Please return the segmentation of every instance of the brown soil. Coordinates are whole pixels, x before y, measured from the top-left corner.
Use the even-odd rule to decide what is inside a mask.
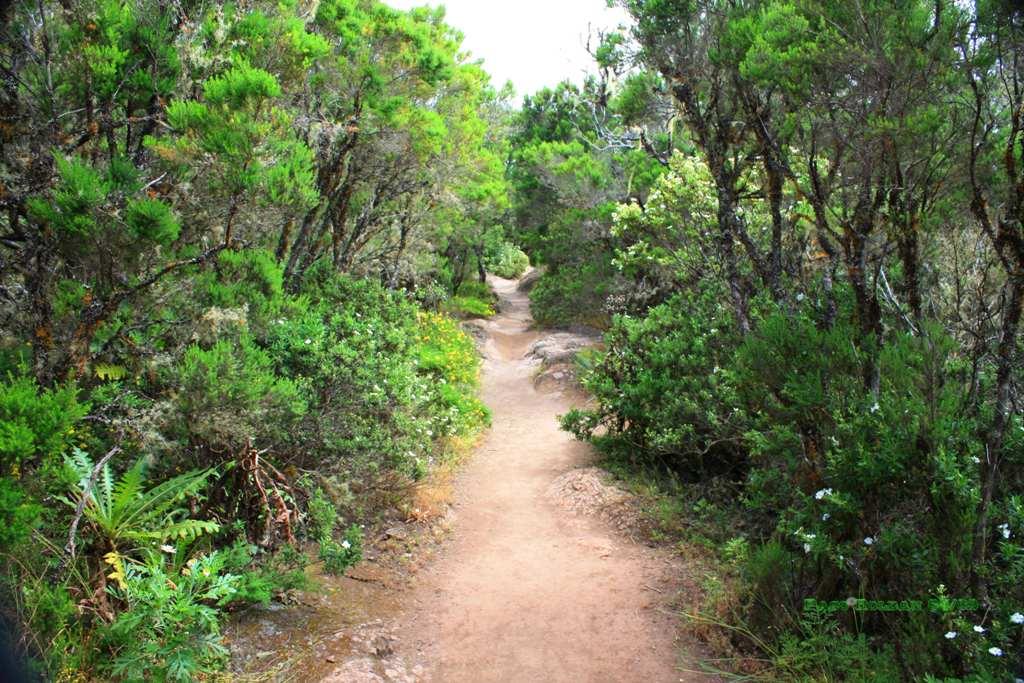
[[[559,429],[556,417],[570,408],[562,394],[538,394],[531,381],[535,367],[523,358],[539,335],[532,330],[526,295],[517,291],[515,282],[496,279],[491,282],[502,299],[501,315],[489,322],[482,396],[493,411],[493,429],[456,482],[452,539],[441,557],[420,575],[410,610],[400,618],[398,631],[407,635],[398,651],[402,661],[418,663],[417,679],[448,683],[498,681],[556,681],[589,682],[706,680],[701,674],[683,673],[693,662],[680,661],[676,618],[667,609],[678,581],[678,568],[666,553],[634,543],[612,529],[596,512],[624,504],[624,494],[609,486],[592,469],[576,472],[591,460],[589,449]]]

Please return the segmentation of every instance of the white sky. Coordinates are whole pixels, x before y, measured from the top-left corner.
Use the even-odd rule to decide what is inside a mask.
[[[491,74],[493,85],[499,89],[508,80],[512,80],[517,92],[517,100],[546,86],[553,86],[566,78],[579,83],[585,72],[594,70],[592,60],[585,49],[589,25],[593,30],[614,28],[627,22],[625,11],[607,8],[605,0],[384,0],[388,4],[399,9],[442,4],[447,8],[446,22],[465,34],[464,48],[472,53],[473,58],[483,58],[485,69]]]

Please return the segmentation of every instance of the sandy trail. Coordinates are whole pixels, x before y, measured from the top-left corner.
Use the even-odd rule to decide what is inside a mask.
[[[536,392],[531,379],[534,367],[523,358],[538,334],[532,331],[527,299],[511,281],[495,279],[491,282],[502,299],[502,313],[490,322],[483,379],[483,398],[493,411],[493,429],[457,481],[453,536],[442,556],[420,576],[410,612],[400,619],[402,633],[418,635],[406,639],[402,649],[415,647],[417,652],[402,652],[405,659],[425,662],[425,679],[444,683],[505,681],[642,682],[705,680],[700,676],[680,673],[673,619],[662,610],[666,596],[650,588],[665,579],[666,563],[661,554],[622,538],[595,519],[577,517],[548,501],[544,492],[556,477],[591,460],[589,449],[560,430],[555,417],[570,408],[566,398]]]

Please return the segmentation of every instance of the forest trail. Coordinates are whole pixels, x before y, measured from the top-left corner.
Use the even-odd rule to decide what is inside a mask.
[[[536,391],[531,378],[536,367],[523,357],[540,335],[533,330],[527,295],[516,290],[516,282],[494,278],[491,283],[501,298],[501,313],[488,323],[482,396],[493,412],[493,428],[457,480],[453,536],[441,557],[420,576],[410,611],[400,619],[405,648],[415,647],[417,651],[401,653],[405,660],[422,662],[425,680],[448,683],[501,681],[644,682],[710,680],[698,675],[681,673],[674,618],[663,609],[669,592],[654,588],[670,569],[661,553],[622,538],[597,519],[577,516],[555,505],[544,493],[557,477],[590,461],[590,449],[560,429],[556,417],[570,409],[568,398]]]

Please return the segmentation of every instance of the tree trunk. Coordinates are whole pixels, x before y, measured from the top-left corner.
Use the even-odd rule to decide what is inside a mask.
[[[735,247],[736,205],[735,193],[727,183],[720,180],[717,184],[719,204],[718,212],[719,244],[725,268],[727,282],[739,331],[745,337],[751,330],[746,291],[739,268]]]
[[[996,361],[996,391],[993,420],[985,437],[986,455],[980,465],[981,495],[977,508],[972,545],[972,588],[974,597],[984,604],[988,601],[987,583],[979,569],[984,565],[987,555],[989,513],[998,479],[998,471],[1005,434],[1012,408],[1012,379],[1018,335],[1024,300],[1024,273],[1019,271],[1010,276],[1005,289],[1005,305],[1002,318],[1000,338]]]

